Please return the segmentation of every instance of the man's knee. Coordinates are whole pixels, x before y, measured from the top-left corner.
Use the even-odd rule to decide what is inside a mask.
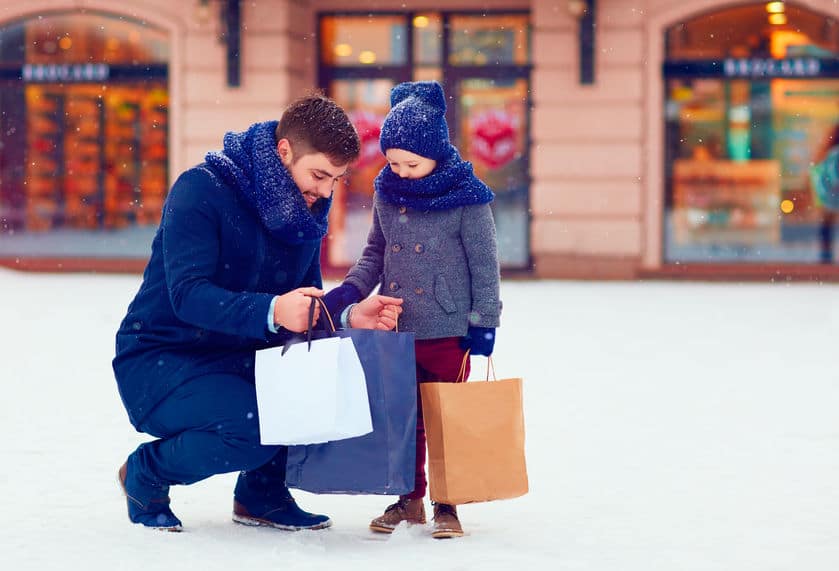
[[[257,415],[248,413],[242,418],[228,419],[219,423],[217,429],[226,446],[236,451],[240,459],[241,469],[253,469],[269,462],[277,453],[280,447],[272,445],[262,445],[260,441],[259,425]]]

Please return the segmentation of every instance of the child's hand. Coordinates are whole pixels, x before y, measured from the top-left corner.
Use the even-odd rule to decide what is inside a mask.
[[[495,338],[495,328],[490,328],[474,326],[470,326],[467,335],[461,339],[460,347],[464,349],[469,349],[472,355],[478,355],[489,356],[493,353]]]
[[[374,295],[362,301],[353,307],[348,317],[348,325],[353,328],[375,329],[388,331],[393,329],[396,325],[398,316],[402,311],[401,306],[403,299],[379,295]]]

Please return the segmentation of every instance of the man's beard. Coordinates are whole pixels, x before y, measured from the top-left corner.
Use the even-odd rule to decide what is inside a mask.
[[[304,193],[303,198],[304,202],[308,198],[314,198],[315,200],[310,204],[306,201],[306,207],[311,212],[319,211],[322,203],[321,199],[318,195],[314,194],[308,194]]]

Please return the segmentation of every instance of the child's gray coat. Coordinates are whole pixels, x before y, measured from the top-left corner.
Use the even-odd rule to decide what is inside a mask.
[[[415,332],[417,339],[465,336],[469,326],[496,327],[500,326],[499,268],[497,259],[495,226],[489,204],[463,206],[451,209],[425,212],[384,202],[375,195],[373,223],[363,255],[346,276],[345,282],[354,285],[366,297],[378,284],[382,294],[404,299],[403,312],[399,320],[399,330]]]

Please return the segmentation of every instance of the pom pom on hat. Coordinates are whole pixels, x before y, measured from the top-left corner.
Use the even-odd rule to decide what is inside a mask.
[[[390,149],[402,149],[433,160],[440,160],[448,154],[450,146],[449,134],[445,116],[446,106],[445,97],[441,85],[434,81],[400,83],[391,90],[391,108],[382,125],[380,137],[380,145],[383,153]]]

